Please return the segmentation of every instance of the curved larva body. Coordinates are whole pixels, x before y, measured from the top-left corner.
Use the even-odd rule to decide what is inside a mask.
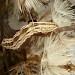
[[[61,32],[56,35],[57,34],[53,34],[54,31],[55,33],[56,28],[58,31],[58,29],[57,25],[56,27],[54,23],[46,22],[34,22],[36,23],[31,23],[26,26],[23,26],[20,31],[19,31],[15,34],[13,38],[9,39],[5,39],[2,43],[3,46],[8,49],[12,49],[14,50],[20,48],[23,43],[25,43],[24,47],[25,47],[28,52],[29,49],[29,53],[26,55],[29,57],[37,55],[41,57],[42,56],[42,60],[40,57],[41,63],[41,67],[40,72],[41,70],[41,75],[55,75],[53,74],[60,75],[75,75],[75,34],[71,34],[74,32],[70,30],[71,31],[69,34],[68,30],[69,32],[69,29],[65,31],[65,30]],[[43,53],[43,57],[42,54],[42,52]],[[40,34],[41,33],[43,34]],[[50,34],[47,34],[48,33]],[[28,39],[30,40],[27,40]]]
[[[31,56],[32,55],[37,55],[41,57],[42,55],[41,62],[41,70],[40,68],[41,75],[75,75],[75,34],[72,35],[72,33],[75,32],[71,30],[75,30],[71,25],[75,23],[75,12],[74,14],[75,10],[70,8],[72,7],[71,6],[69,2],[67,1],[69,0],[62,1],[64,0],[55,0],[54,6],[54,10],[52,12],[52,20],[56,23],[46,22],[34,22],[30,23],[26,26],[23,26],[13,37],[13,38],[3,40],[2,43],[3,47],[7,48],[8,49],[12,49],[14,50],[19,48],[25,43],[24,47],[28,50],[27,51],[29,50],[31,52],[27,55]],[[22,1],[21,4],[19,4],[19,8],[21,12],[22,11],[21,6],[22,3],[25,7],[26,7],[28,12],[30,12],[30,9],[33,8],[34,8],[34,9],[39,15],[45,13],[43,12],[45,11],[45,7],[42,3],[37,0],[25,0],[25,2]],[[48,12],[49,15],[46,15],[48,16],[46,20],[46,16],[43,17],[44,16],[40,16],[43,18],[40,19],[44,19],[44,21],[49,21],[50,17],[50,12],[49,7],[47,12],[45,12],[46,13]],[[69,34],[68,31],[72,31],[73,32]],[[71,27],[66,27],[66,26],[70,26]],[[57,30],[55,33],[56,28]],[[40,0],[42,1],[44,0]],[[57,23],[57,27],[56,25]],[[43,56],[42,54],[43,52]]]
[[[2,45],[8,49],[13,49],[14,50],[20,48],[21,45],[25,42],[26,42],[26,40],[30,38],[36,34],[42,33],[40,34],[46,34],[56,29],[57,27],[54,23],[46,22],[31,22],[31,23],[27,25],[22,27],[20,30],[20,31],[17,32],[13,37],[13,38],[8,39],[4,39],[2,43]]]

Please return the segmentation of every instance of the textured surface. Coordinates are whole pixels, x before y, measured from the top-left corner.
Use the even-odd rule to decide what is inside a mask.
[[[4,39],[4,41],[2,43],[3,46],[9,49],[18,49],[25,41],[26,43],[26,40],[32,36],[32,35],[41,33],[42,34],[46,34],[52,31],[57,28],[54,23],[46,22],[31,22],[31,23],[27,25],[22,27],[20,30],[20,31],[17,32],[13,37],[13,38],[8,39]]]
[[[11,75],[20,75],[18,74],[25,75],[23,74],[30,75],[75,75],[75,13],[75,9],[71,9],[72,7],[72,5],[67,1],[69,0],[55,0],[54,5],[54,7],[50,9],[49,5],[51,4],[49,3],[45,4],[43,0],[40,1],[36,0],[26,0],[26,3],[24,5],[26,7],[26,11],[30,11],[30,9],[34,8],[35,12],[36,10],[38,14],[38,20],[41,21],[48,21],[50,20],[50,16],[52,13],[52,21],[55,21],[53,22],[32,22],[28,24],[27,25],[22,27],[13,37],[13,38],[8,39],[4,39],[2,42],[3,47],[8,48],[6,49],[11,49],[15,50],[22,47],[23,50],[23,48],[25,49],[27,54],[27,58],[26,62],[23,63],[16,66],[17,67],[11,68],[13,69],[11,73]],[[20,5],[18,6],[20,11],[24,13],[23,14],[25,13],[21,7],[23,4],[21,4],[23,2],[18,2],[21,3],[17,5]],[[30,18],[28,15],[27,19]],[[17,1],[21,1],[23,0],[19,0]],[[35,5],[38,4],[37,6]],[[31,18],[33,21],[32,17]],[[31,15],[30,13],[29,15]],[[47,20],[46,18],[47,16]],[[36,63],[36,67],[35,65]]]

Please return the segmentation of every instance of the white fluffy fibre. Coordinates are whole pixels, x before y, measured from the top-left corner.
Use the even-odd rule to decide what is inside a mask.
[[[26,5],[27,9],[35,8],[33,9],[38,12],[39,11],[44,8],[40,8],[44,6],[37,0],[26,0],[25,3],[25,7]]]
[[[44,39],[46,38],[39,36],[40,37],[34,36],[33,36],[30,41],[31,43],[32,41],[32,44],[30,48],[32,50],[30,54],[28,55],[39,55],[40,56],[43,51]]]
[[[65,31],[64,33],[62,32],[60,33],[56,36],[57,35],[53,36],[53,35],[42,37],[44,38],[40,37],[38,39],[37,35],[36,37],[33,36],[30,41],[30,43],[32,43],[30,48],[29,50],[31,49],[32,50],[30,54],[30,56],[34,54],[35,55],[41,55],[42,51],[43,53],[43,55],[41,61],[41,75],[75,75],[75,36],[72,37],[71,35],[70,37],[71,33],[68,37],[68,33],[65,34]],[[72,7],[71,6],[68,0],[55,0],[54,7],[54,9],[52,13],[52,18],[55,23],[60,27],[69,26],[73,24],[74,22],[75,24],[75,10],[70,8]],[[40,11],[42,14],[44,10],[45,12],[45,6],[44,6],[37,0],[26,0],[25,3],[26,8],[29,10],[32,8],[34,8],[34,11],[35,9],[38,13],[39,15]],[[32,36],[35,32],[36,29],[37,31],[37,25],[35,29],[35,27],[28,29],[30,30],[26,31],[30,33],[28,35],[27,33],[27,37],[25,33],[20,36],[19,37],[18,41],[15,42],[12,47],[11,45],[7,47],[11,48],[14,48],[15,49],[19,47],[20,47],[21,44],[25,41],[26,41],[27,38],[31,38],[29,37]],[[70,64],[72,64],[73,66],[70,65],[70,67],[68,67],[68,69],[63,66],[66,66]],[[38,25],[40,27],[38,31],[39,33],[42,27]],[[10,39],[10,40],[7,41],[10,42],[14,39]],[[21,8],[20,6],[20,10],[21,12]],[[46,24],[45,27],[46,29]],[[16,37],[18,34],[17,32],[17,34]],[[43,32],[42,30],[41,32]]]
[[[75,9],[70,8],[72,7],[71,3],[67,0],[62,1],[64,0],[55,0],[54,5],[54,9],[52,13],[52,17],[53,21],[60,27],[73,25],[71,24],[75,23]]]
[[[24,4],[22,4],[23,6],[26,7],[27,10],[30,14],[32,8],[34,8],[34,11],[36,11],[38,15],[38,19],[37,19],[38,21],[47,22],[51,20],[51,13],[50,10],[52,9],[50,7],[51,7],[51,3],[50,3],[50,0],[25,0]],[[18,6],[20,11],[22,12],[24,10],[21,9],[21,5],[20,2],[18,1]],[[42,2],[45,2],[46,3],[46,2],[49,2],[47,5],[44,5]],[[46,13],[49,15],[46,15]],[[43,17],[42,20],[41,17]],[[45,17],[43,17],[44,15]],[[45,15],[46,15],[46,16]]]
[[[69,70],[69,68],[67,69],[63,67],[59,67],[62,66],[69,64],[73,64],[75,66],[75,38],[71,38],[66,35],[65,35],[62,33],[58,34],[60,35],[55,36],[45,37],[44,44],[44,51],[43,56],[41,60],[41,75],[75,75],[75,70],[74,72],[75,68],[75,67],[73,69]]]
[[[28,11],[32,10],[31,9],[31,8],[35,8],[33,9],[38,12],[38,13],[44,9],[45,8],[42,3],[37,0],[25,0],[24,4],[21,4],[25,6]],[[20,11],[22,12],[23,10],[21,8],[20,2],[18,0],[18,6]]]

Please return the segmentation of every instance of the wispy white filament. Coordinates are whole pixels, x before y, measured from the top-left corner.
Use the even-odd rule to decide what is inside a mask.
[[[63,0],[65,1],[61,0],[55,0],[54,5],[54,9],[52,13],[52,18],[55,23],[58,23],[56,24],[60,27],[73,25],[71,24],[75,23],[75,9],[72,9],[71,6],[72,6],[68,0]]]
[[[58,34],[60,35],[54,36],[46,37],[44,43],[44,52],[43,56],[41,60],[41,75],[75,75],[75,72],[74,71],[70,71],[64,68],[59,67],[65,65],[66,65],[70,63],[73,63],[71,64],[75,65],[75,57],[74,59],[75,55],[74,52],[75,54],[75,38],[69,38],[65,35],[62,35],[62,33]]]

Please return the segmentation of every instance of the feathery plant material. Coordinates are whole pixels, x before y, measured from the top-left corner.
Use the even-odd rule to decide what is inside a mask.
[[[55,0],[54,5],[54,9],[52,13],[52,18],[55,23],[60,27],[65,26],[69,26],[73,24],[75,24],[75,9],[72,9],[72,4],[67,0]]]
[[[13,72],[10,73],[10,75],[19,75],[20,74],[20,75],[40,75],[40,64],[38,62],[35,61],[30,61],[26,63],[25,62],[22,62],[12,69],[13,69],[9,70]],[[12,70],[13,70],[13,71]]]
[[[51,9],[50,9],[50,0],[22,0],[22,3],[21,0],[18,0],[18,7],[19,7],[19,9],[21,11],[21,13],[23,13],[23,15],[27,14],[31,20],[33,21],[33,19],[36,19],[37,21],[47,21],[47,22],[50,21],[50,17],[51,17],[51,11],[50,11]],[[28,13],[23,13],[24,11],[27,11]],[[33,8],[34,12],[31,11]],[[22,8],[26,8],[26,9],[22,9]],[[24,16],[24,17],[27,17],[27,16]],[[33,15],[35,15],[34,17]],[[48,5],[47,5],[48,4]],[[46,14],[47,14],[47,15]],[[45,15],[46,15],[46,16]]]
[[[18,3],[19,9],[21,12],[22,13],[24,14],[22,15],[26,15],[24,17],[29,20],[26,21],[32,20],[33,22],[33,18],[36,18],[32,16],[33,13],[36,12],[36,14],[34,15],[38,16],[38,13],[37,12],[41,10],[40,9],[43,9],[43,5],[37,0],[22,0],[22,3],[21,0],[18,0]],[[31,11],[33,8],[34,12],[31,14]],[[41,7],[42,5],[42,8]]]
[[[68,29],[66,32],[65,30],[58,33],[59,34],[54,34],[52,33],[56,31],[56,29],[58,30],[62,28],[58,28],[54,23],[47,22],[49,23],[43,22],[35,22],[34,24],[32,23],[28,24],[30,25],[24,26],[22,27],[20,31],[15,34],[13,38],[9,39],[5,39],[2,43],[5,48],[10,49],[14,49],[14,50],[20,47],[22,47],[20,46],[24,43],[26,43],[24,47],[27,47],[27,44],[28,46],[27,51],[29,50],[30,51],[27,55],[27,57],[36,56],[36,55],[40,56],[40,60],[42,60],[38,62],[41,62],[41,68],[39,72],[41,72],[41,74],[42,75],[51,75],[49,74],[54,75],[54,74],[59,75],[61,74],[66,75],[71,75],[75,74],[75,54],[74,49],[75,51],[74,47],[75,49],[74,45],[75,47],[75,37],[73,31]],[[17,73],[20,71],[24,71],[26,72],[25,70],[21,70],[21,68],[26,69],[26,65],[24,68],[21,64],[21,67],[18,68]],[[29,43],[28,41],[27,38],[30,38]],[[30,44],[29,46],[28,43]],[[39,75],[40,75],[40,74],[36,74]],[[49,28],[49,32],[48,30]],[[43,56],[42,54],[43,52]],[[41,33],[43,34],[40,34]],[[27,43],[26,42],[27,40]],[[18,43],[15,43],[16,42]],[[30,73],[31,75],[31,72]]]
[[[40,58],[39,63],[41,67],[40,69],[41,75],[75,75],[75,34],[74,29],[75,31],[75,25],[74,27],[71,25],[75,23],[75,11],[73,8],[72,10],[72,5],[70,4],[68,0],[55,0],[54,5],[54,9],[52,13],[52,20],[55,22],[32,22],[27,25],[22,27],[13,37],[13,38],[8,39],[4,39],[2,42],[2,46],[8,49],[12,49],[14,50],[19,48],[23,46],[21,45],[24,45],[25,50],[30,51],[27,54],[27,58],[29,57],[38,55]],[[33,8],[34,8],[34,10],[38,12],[39,15],[41,11],[45,8],[43,4],[38,0],[24,0],[23,4],[26,8],[26,9],[30,14],[30,9]],[[26,63],[25,63],[20,66],[22,67],[19,67],[16,74],[18,75],[19,70],[20,71],[24,71],[27,72],[27,75],[33,75],[35,74],[31,74],[31,73],[29,69],[28,70],[30,74],[26,71]],[[19,9],[23,12],[21,8],[21,4],[18,5],[20,5]],[[23,70],[20,69],[22,68]],[[18,0],[20,1],[22,0]],[[42,1],[44,0],[40,0]],[[24,69],[25,67],[25,71]],[[40,75],[39,73],[38,75]]]
[[[69,0],[54,0],[54,8],[53,6],[51,10],[50,4],[51,6],[50,2],[52,1],[48,0],[23,0],[23,2],[18,1],[18,5],[21,12],[25,11],[21,8],[22,4],[24,8],[25,6],[26,10],[24,10],[29,12],[29,15],[33,22],[33,18],[37,19],[37,21],[47,21],[47,22],[51,20],[51,16],[52,14],[52,19],[57,25],[61,27],[64,26],[70,26],[70,25],[75,23],[75,9],[72,8],[73,5],[71,4]],[[33,17],[31,14],[31,10],[33,7],[34,11],[38,14],[35,14],[37,18]],[[46,6],[42,3],[48,3],[48,7],[46,4]],[[34,15],[34,12],[33,13]]]
[[[75,37],[73,38],[69,38],[66,33],[66,36],[64,31],[64,35],[63,32],[62,32],[56,36],[53,36],[45,37],[44,44],[44,51],[41,61],[41,75],[75,75]]]

